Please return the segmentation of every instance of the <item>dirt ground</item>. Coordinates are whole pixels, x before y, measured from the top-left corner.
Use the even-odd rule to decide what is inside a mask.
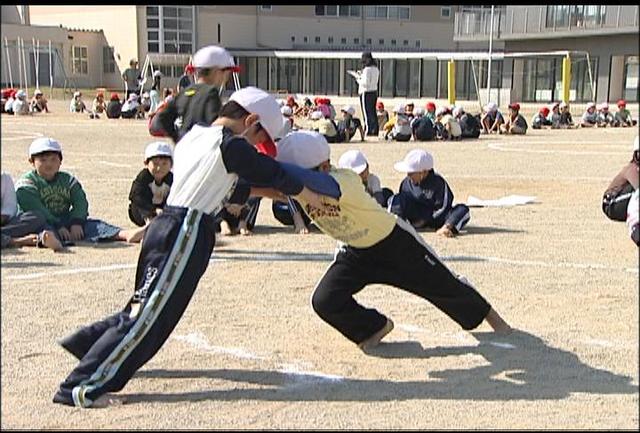
[[[120,310],[132,293],[139,245],[116,243],[77,245],[66,254],[33,248],[2,250],[1,423],[2,429],[637,429],[639,425],[639,352],[638,249],[629,238],[625,224],[609,221],[601,211],[601,193],[630,157],[635,129],[530,130],[525,137],[492,136],[463,142],[400,143],[371,141],[332,145],[333,162],[348,148],[361,148],[384,185],[396,190],[402,177],[392,166],[414,147],[428,149],[434,156],[436,169],[449,181],[458,204],[471,195],[488,200],[513,194],[535,196],[535,203],[512,207],[471,208],[471,221],[459,237],[447,240],[428,230],[420,233],[454,271],[466,276],[516,330],[511,336],[495,337],[486,323],[468,333],[425,300],[389,286],[372,285],[357,295],[358,301],[391,317],[397,326],[373,354],[365,354],[315,315],[309,302],[313,288],[329,264],[336,242],[318,232],[299,236],[272,217],[269,199],[262,202],[254,236],[222,237],[186,313],[159,353],[120,392],[128,403],[104,409],[82,410],[51,403],[57,387],[77,363],[55,341],[79,327]],[[16,178],[29,169],[26,150],[35,136],[52,136],[62,143],[64,154],[62,169],[75,173],[88,195],[91,216],[128,228],[127,198],[132,179],[141,168],[144,148],[151,140],[144,121],[95,119],[67,112],[67,101],[53,101],[51,115],[1,118],[1,167]]]

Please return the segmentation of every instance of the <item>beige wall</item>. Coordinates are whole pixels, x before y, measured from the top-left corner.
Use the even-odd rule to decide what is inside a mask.
[[[141,54],[138,48],[138,37],[137,6],[30,6],[30,16],[32,24],[51,25],[62,25],[72,29],[89,29],[98,30],[102,29],[109,45],[114,47],[118,68],[122,70],[127,69],[130,59],[134,58],[138,59]]]
[[[221,15],[216,11],[210,7],[198,7],[196,49],[212,44],[235,48],[256,48],[256,19],[255,12],[253,15],[241,14],[227,14]],[[218,43],[218,24],[221,24],[221,39]]]

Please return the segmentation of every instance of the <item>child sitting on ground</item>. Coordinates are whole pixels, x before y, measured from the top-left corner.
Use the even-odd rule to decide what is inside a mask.
[[[78,91],[76,91],[73,95],[72,99],[70,102],[70,112],[81,113],[87,111],[87,107],[82,99],[82,93]]]
[[[122,106],[121,117],[129,119],[134,118],[139,118],[141,113],[141,107],[138,101],[138,95],[135,93],[131,93],[128,98]]]
[[[613,126],[614,120],[613,114],[609,110],[609,105],[606,101],[596,107],[598,111],[597,116],[597,123],[598,127],[606,127]]]
[[[560,129],[569,129],[574,127],[574,123],[570,112],[570,108],[568,104],[562,101],[559,106],[560,113],[559,126]]]
[[[454,117],[458,122],[461,128],[462,133],[461,138],[479,138],[481,133],[481,129],[480,115],[473,115],[470,113],[465,112],[463,108],[458,106],[453,109],[452,113]]]
[[[352,106],[349,105],[342,107],[341,112],[343,116],[342,120],[338,122],[337,129],[337,142],[348,142],[355,136],[356,132],[359,132],[361,141],[365,141],[363,128],[360,120],[355,117],[355,110]]]
[[[596,110],[596,104],[592,102],[588,102],[586,106],[586,111],[583,113],[580,126],[583,127],[598,127],[597,120],[598,114]]]
[[[460,140],[462,137],[462,128],[452,113],[451,109],[447,107],[442,107],[437,110],[436,116],[435,129],[437,138],[443,140]]]
[[[617,102],[618,111],[614,114],[614,120],[615,126],[624,127],[628,127],[637,125],[637,121],[632,119],[630,111],[626,109],[626,101],[622,99]]]
[[[412,136],[412,131],[408,119],[405,114],[405,104],[397,104],[393,111],[393,115],[383,127],[385,134],[384,136],[385,140],[392,140],[404,142],[409,141]]]
[[[425,114],[425,110],[421,107],[417,107],[414,111],[414,118],[411,120],[410,125],[412,131],[413,139],[417,141],[424,141],[433,140],[435,137],[435,130],[434,126],[432,122]]]
[[[12,110],[14,115],[27,115],[31,114],[29,106],[29,102],[27,100],[27,94],[25,90],[21,89],[16,92],[15,99],[12,104]]]
[[[335,124],[331,118],[325,116],[320,109],[316,111],[312,112],[310,116],[312,121],[310,130],[311,129],[322,134],[326,138],[328,142],[332,143],[336,142],[337,138],[337,129]]]
[[[116,119],[121,117],[122,104],[117,93],[111,93],[110,100],[107,106],[106,111],[107,117],[111,119]]]
[[[406,174],[405,179],[401,182],[398,193],[392,197],[389,206],[391,212],[406,220],[416,228],[428,227],[438,229],[436,233],[448,237],[454,237],[470,220],[469,208],[463,204],[453,205],[454,195],[445,179],[435,172],[433,158],[429,153],[421,149],[414,149],[407,153],[403,161],[397,162],[393,167],[398,171]]]
[[[532,129],[541,129],[544,127],[551,126],[552,122],[548,118],[550,111],[547,106],[543,106],[533,118],[532,121]]]
[[[30,104],[30,110],[32,113],[37,112],[42,112],[49,113],[48,106],[48,101],[44,96],[42,90],[36,89],[33,97]]]
[[[382,101],[378,101],[376,105],[376,113],[378,121],[378,125],[384,125],[388,122],[389,118],[389,114],[384,105]]]
[[[548,116],[548,119],[551,123],[551,129],[557,129],[561,128],[560,122],[562,117],[560,112],[559,103],[554,103],[551,108],[551,112]]]
[[[508,107],[509,113],[504,124],[501,127],[501,132],[507,134],[522,135],[526,134],[528,126],[525,118],[519,113],[520,107],[519,103],[511,103]]]
[[[102,241],[116,241],[139,242],[144,234],[144,228],[140,229],[125,230],[107,223],[101,220],[88,218],[88,204],[85,193],[80,183],[73,175],[59,170],[62,162],[62,150],[60,145],[57,141],[47,137],[42,137],[33,141],[29,148],[29,161],[34,169],[22,175],[17,184],[16,194],[20,209],[25,212],[30,211],[43,215],[47,224],[45,228],[53,231],[61,242],[72,242],[86,240],[95,242]]]
[[[94,118],[98,119],[100,114],[106,113],[107,107],[106,103],[104,99],[104,93],[100,91],[96,95],[92,103],[92,111],[89,118]]]
[[[173,180],[172,168],[173,154],[173,149],[171,144],[159,141],[150,143],[145,150],[144,167],[138,174],[132,184],[129,195],[129,202],[128,214],[131,221],[138,226],[142,227],[149,223],[154,217],[161,213],[168,197]]]
[[[484,113],[481,118],[481,122],[483,127],[483,132],[487,134],[496,133],[501,133],[500,127],[504,122],[504,118],[502,114],[499,110],[497,104],[494,102],[489,102],[484,108]]]
[[[366,191],[384,208],[386,209],[389,198],[394,195],[390,188],[382,188],[380,180],[377,176],[370,172],[368,162],[364,154],[358,150],[349,150],[340,156],[337,167],[349,169],[353,171],[360,176]]]
[[[436,104],[431,101],[426,103],[426,111],[425,116],[430,119],[433,123],[435,123],[436,113]]]

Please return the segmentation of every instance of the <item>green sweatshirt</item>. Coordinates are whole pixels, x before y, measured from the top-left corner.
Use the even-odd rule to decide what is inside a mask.
[[[84,224],[88,216],[88,204],[84,190],[78,180],[71,174],[59,171],[51,182],[38,175],[36,171],[32,170],[21,177],[16,184],[16,192],[18,204],[21,210],[38,212],[45,216],[47,222],[57,228],[67,225]]]

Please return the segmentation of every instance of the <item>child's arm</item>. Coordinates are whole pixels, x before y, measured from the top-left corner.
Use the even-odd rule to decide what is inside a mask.
[[[38,213],[44,216],[47,222],[55,227],[60,226],[60,219],[50,212],[42,201],[36,187],[32,184],[30,180],[22,178],[18,182],[16,193],[17,200],[21,210],[25,211],[30,211]]]
[[[88,216],[88,202],[86,198],[86,195],[79,181],[74,177],[70,175],[70,189],[71,209],[69,217],[70,217],[69,221],[71,225],[84,225]]]

